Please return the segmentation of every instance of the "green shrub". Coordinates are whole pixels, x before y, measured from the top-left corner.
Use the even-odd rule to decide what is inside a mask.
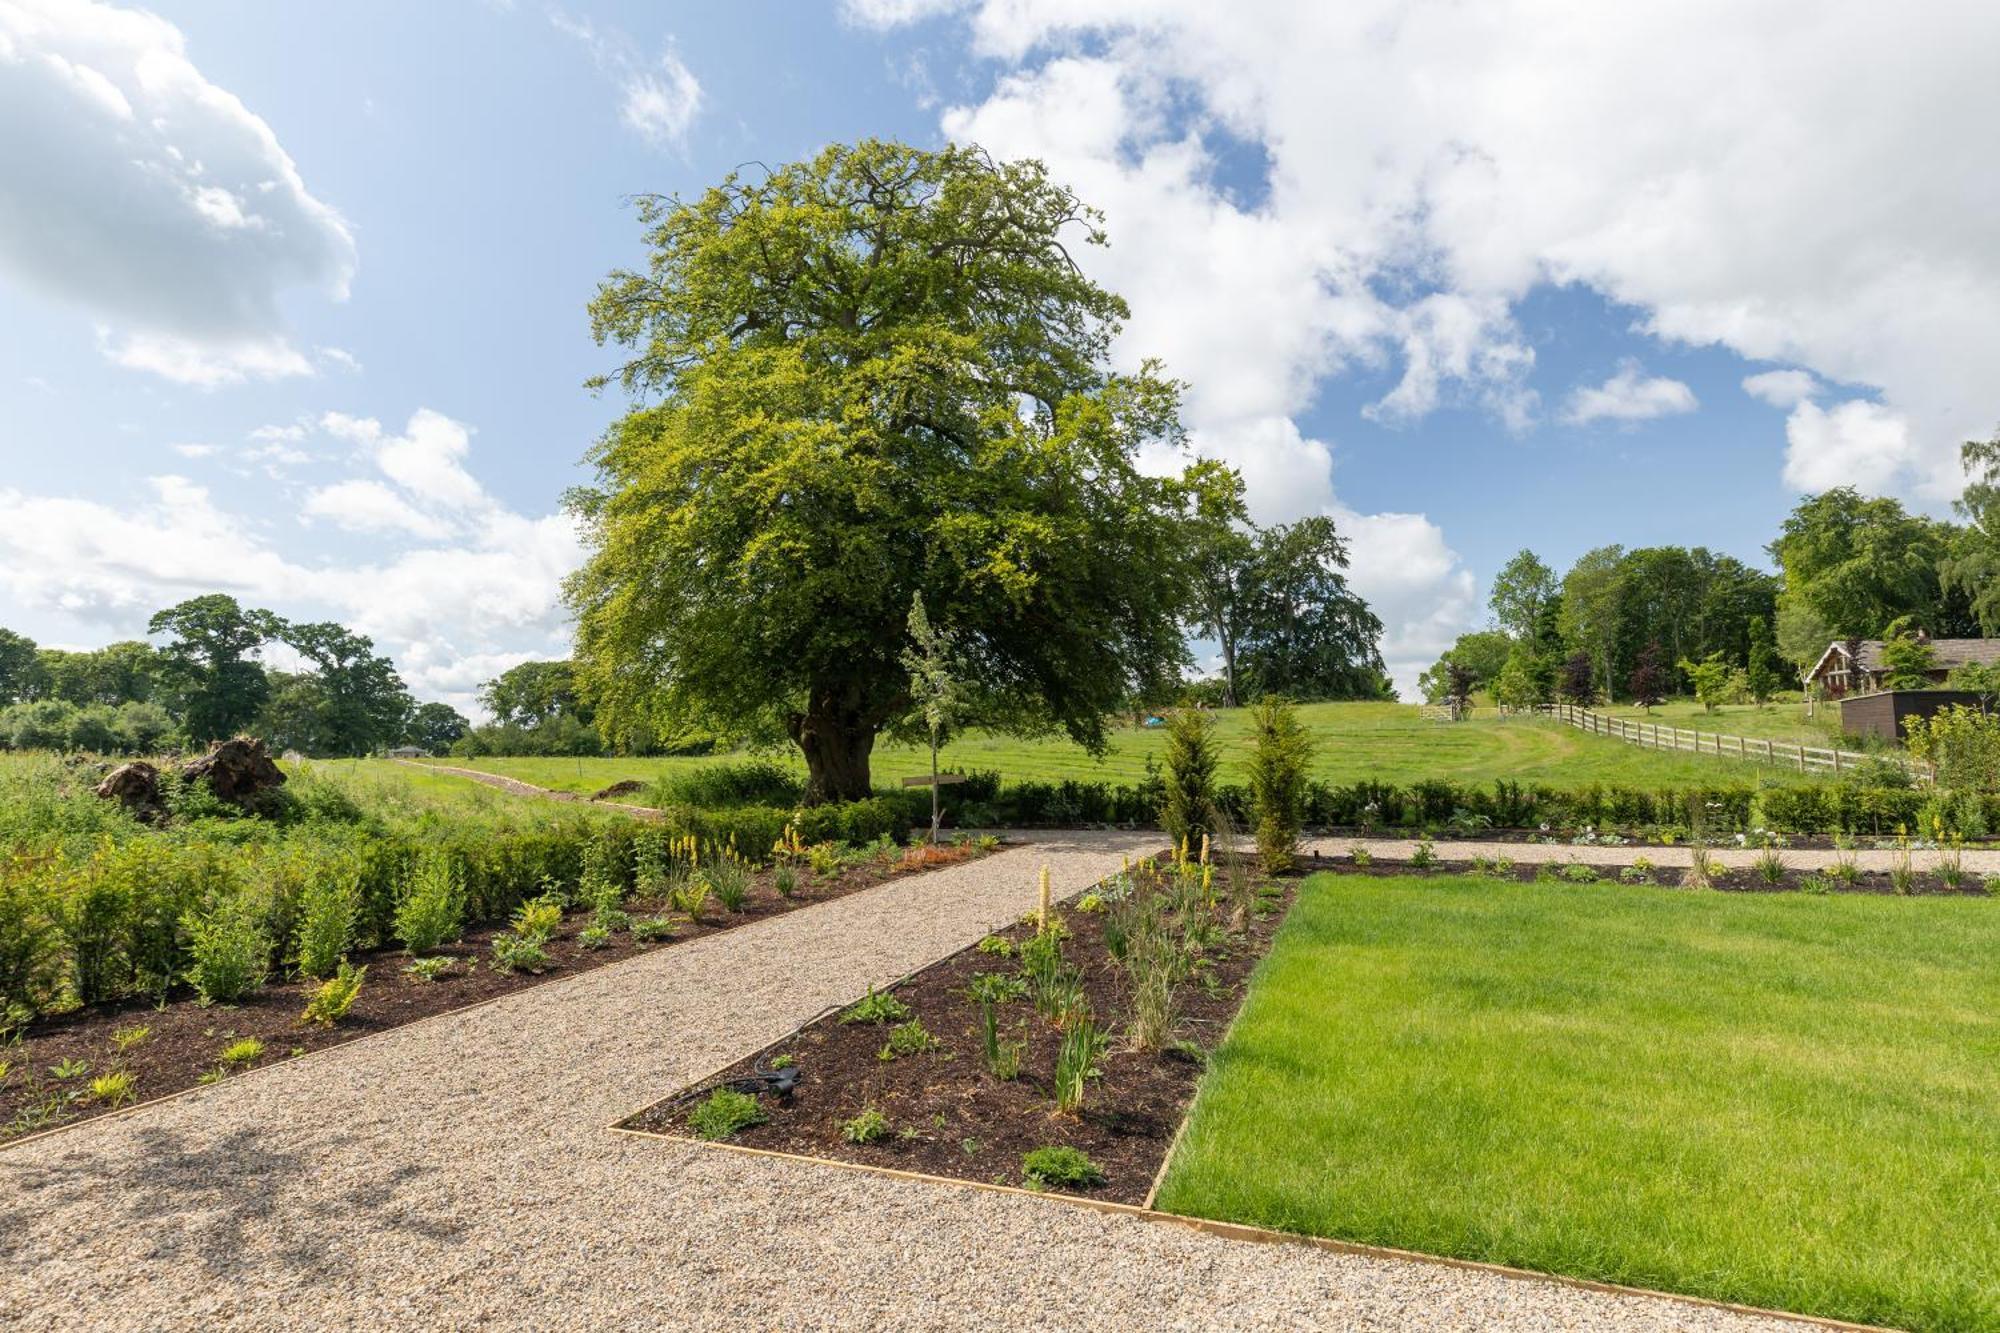
[[[252,1064],[263,1055],[265,1048],[261,1040],[253,1037],[246,1037],[233,1041],[224,1047],[218,1057],[221,1065],[240,1068]]]
[[[1065,1115],[1079,1112],[1085,1100],[1088,1079],[1097,1073],[1096,1065],[1108,1044],[1108,1036],[1100,1030],[1086,1007],[1070,1014],[1062,1033],[1057,1053],[1054,1078],[1054,1092],[1057,1110]]]
[[[745,806],[795,806],[803,792],[803,781],[788,769],[770,759],[752,759],[684,767],[659,779],[650,790],[651,803],[660,807],[680,805],[706,809]]]
[[[1293,869],[1305,808],[1306,785],[1314,747],[1310,735],[1287,700],[1268,695],[1253,708],[1251,724],[1254,741],[1248,775],[1258,853],[1266,873],[1279,874]]]
[[[511,933],[504,933],[494,937],[491,943],[491,966],[495,971],[506,973],[521,971],[537,974],[547,970],[553,963],[540,941]]]
[[[687,1116],[688,1128],[700,1139],[713,1141],[730,1137],[744,1129],[765,1122],[768,1118],[753,1095],[726,1089],[716,1089]]]
[[[876,992],[871,985],[862,1000],[856,1002],[841,1013],[838,1021],[843,1024],[881,1024],[899,1022],[909,1018],[911,1014],[909,1006],[889,992]]]
[[[295,954],[299,971],[307,977],[325,978],[335,973],[348,949],[360,911],[359,870],[350,858],[335,856],[323,860],[301,889]]]
[[[462,937],[466,897],[458,869],[447,854],[429,851],[415,858],[404,881],[395,917],[395,934],[411,954],[427,953]]]
[[[1024,1180],[1033,1188],[1083,1188],[1102,1183],[1105,1178],[1101,1169],[1081,1150],[1066,1145],[1037,1148],[1023,1155],[1022,1170]]]
[[[93,1079],[91,1085],[91,1094],[94,1100],[109,1107],[115,1108],[133,1099],[135,1095],[135,1077],[131,1072],[120,1070],[106,1073]]]
[[[314,1023],[329,1028],[346,1016],[358,998],[367,970],[365,966],[356,968],[343,960],[334,976],[324,981],[316,988],[305,1009],[302,1021]]]
[[[1180,708],[1169,713],[1163,800],[1158,815],[1169,840],[1178,846],[1190,844],[1204,833],[1213,831],[1215,824],[1215,778],[1218,762],[1211,718],[1200,709]]]
[[[841,1128],[843,1138],[850,1143],[865,1144],[875,1142],[887,1136],[892,1128],[889,1119],[880,1111],[872,1106],[865,1108],[855,1116],[843,1122]]]
[[[577,942],[580,947],[593,951],[605,947],[610,941],[611,931],[603,925],[592,924],[584,927],[577,935]]]
[[[634,940],[643,943],[648,943],[671,938],[676,932],[676,924],[664,916],[635,918],[631,923],[631,933]]]
[[[886,1042],[877,1057],[884,1061],[925,1053],[939,1044],[919,1019],[912,1019],[892,1027]]]
[[[552,938],[560,927],[563,913],[560,902],[547,896],[530,900],[516,909],[512,923],[515,934],[523,940],[535,944],[543,944]]]
[[[189,940],[190,965],[186,975],[201,1004],[230,1003],[262,984],[267,976],[270,948],[255,907],[244,897],[237,897],[201,914],[190,914],[184,923]]]

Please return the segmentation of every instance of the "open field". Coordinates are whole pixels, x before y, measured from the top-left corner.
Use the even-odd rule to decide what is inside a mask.
[[[1174,1211],[1915,1329],[1992,1329],[2000,1319],[2000,1213],[1994,1206],[2000,1125],[2000,905],[1990,900],[1730,895],[1615,886],[1524,885],[1457,876],[1391,879],[1315,877],[1304,889],[1201,1093],[1160,1204]]]
[[[1302,705],[1299,711],[1318,744],[1311,775],[1325,782],[1340,784],[1369,780],[1398,784],[1439,777],[1483,785],[1499,779],[1567,787],[1595,783],[1658,786],[1756,780],[1763,775],[1795,780],[1760,765],[1710,757],[1664,754],[1544,721],[1519,718],[1503,721],[1489,713],[1455,725],[1426,720],[1416,706],[1378,702]],[[1065,739],[1023,740],[975,733],[947,747],[943,763],[955,770],[998,770],[1006,780],[1063,780],[1133,783],[1144,776],[1146,760],[1164,757],[1165,730],[1123,727],[1113,734],[1110,751],[1101,762]],[[502,758],[442,761],[499,773],[543,786],[588,793],[629,777],[649,782],[672,770],[718,761],[713,756],[658,758]],[[1248,710],[1218,710],[1215,714],[1224,782],[1241,783],[1250,747]],[[873,776],[879,785],[928,771],[928,753],[911,747],[883,743],[874,751]],[[779,753],[783,762],[802,767],[794,750]]]
[[[1848,741],[1841,735],[1838,704],[1820,704],[1815,717],[1807,718],[1802,702],[1775,702],[1768,705],[1740,704],[1722,705],[1712,712],[1706,711],[1699,702],[1689,699],[1668,700],[1649,711],[1629,703],[1599,707],[1602,714],[1710,733],[1781,741],[1814,746],[1859,748],[1859,741]]]

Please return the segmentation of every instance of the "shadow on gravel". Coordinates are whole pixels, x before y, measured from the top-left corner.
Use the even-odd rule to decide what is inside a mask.
[[[122,1231],[144,1245],[145,1261],[200,1264],[213,1276],[236,1277],[251,1269],[277,1267],[302,1277],[337,1277],[354,1243],[367,1237],[406,1236],[433,1242],[451,1242],[464,1228],[426,1214],[422,1205],[401,1199],[408,1186],[436,1171],[424,1166],[403,1165],[331,1194],[313,1160],[352,1144],[365,1156],[365,1147],[349,1135],[320,1140],[313,1155],[278,1146],[264,1130],[253,1126],[196,1146],[176,1131],[151,1127],[136,1134],[138,1152],[102,1158],[77,1149],[55,1163],[11,1163],[0,1157],[0,1262],[23,1262],[32,1218],[58,1208],[88,1210],[95,1231]]]

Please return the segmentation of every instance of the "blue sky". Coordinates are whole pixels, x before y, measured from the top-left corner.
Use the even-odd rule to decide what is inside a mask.
[[[25,0],[0,7],[0,120],[37,128],[0,148],[0,623],[64,646],[138,634],[151,610],[216,586],[286,614],[347,619],[394,653],[418,695],[466,705],[480,678],[567,642],[555,588],[577,556],[558,498],[620,399],[581,388],[611,357],[590,342],[583,305],[608,269],[640,259],[630,194],[697,190],[741,163],[789,161],[835,139],[976,140],[1003,155],[1037,155],[1107,213],[1113,245],[1091,263],[1135,307],[1118,358],[1160,354],[1183,380],[1196,444],[1244,468],[1261,518],[1333,512],[1355,542],[1355,579],[1389,622],[1386,652],[1404,682],[1484,613],[1484,580],[1523,544],[1560,566],[1595,544],[1701,543],[1754,562],[1799,494],[1846,481],[1941,511],[1957,488],[1951,450],[1995,420],[2000,260],[1985,234],[2000,176],[1968,128],[1996,98],[1976,56],[1993,14],[1976,6],[1898,25],[1889,62],[1867,6],[1635,7],[1623,23],[1499,4],[1475,17],[1443,6],[901,1],[695,5],[480,3],[120,7]]]

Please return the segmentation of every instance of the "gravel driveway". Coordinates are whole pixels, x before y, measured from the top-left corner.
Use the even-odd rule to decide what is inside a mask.
[[[1437,1265],[1240,1242],[1049,1202],[705,1150],[609,1132],[607,1123],[794,1027],[820,1010],[950,952],[1032,906],[1037,867],[1050,865],[1058,894],[1082,888],[1158,842],[1157,834],[1058,834],[1026,847],[799,910],[345,1046],[131,1113],[0,1150],[0,1328],[41,1329],[650,1329],[666,1327],[1074,1328],[1779,1329],[1797,1326],[1669,1301],[1613,1295]]]

